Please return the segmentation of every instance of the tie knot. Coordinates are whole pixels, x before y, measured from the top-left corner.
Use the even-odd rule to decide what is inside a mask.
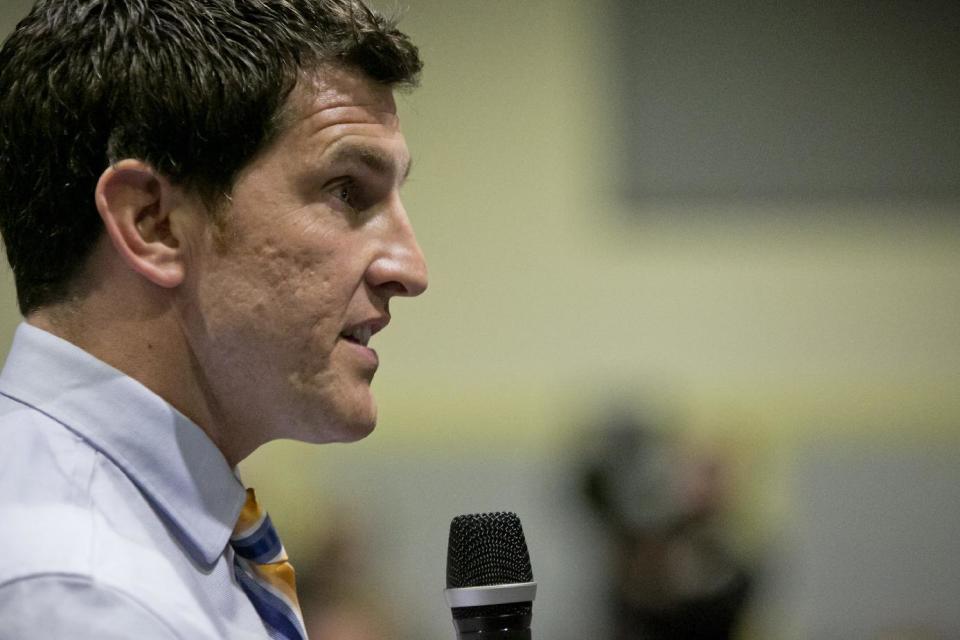
[[[247,489],[247,497],[230,541],[234,551],[235,576],[268,629],[269,637],[287,640],[307,640],[296,594],[294,571],[268,515],[258,506],[253,489]]]
[[[258,505],[253,489],[248,488],[246,501],[241,511],[230,542],[236,554],[245,559],[260,564],[265,564],[287,561],[287,556],[279,537],[271,522],[269,515]]]

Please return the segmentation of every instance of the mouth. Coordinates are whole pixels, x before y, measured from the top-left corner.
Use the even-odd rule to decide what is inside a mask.
[[[340,337],[349,342],[357,344],[364,347],[367,347],[372,337],[386,326],[390,318],[378,318],[376,319],[363,322],[351,326],[341,332]]]
[[[341,337],[347,341],[355,343],[365,347],[367,346],[372,336],[372,332],[368,326],[360,326],[341,333]]]

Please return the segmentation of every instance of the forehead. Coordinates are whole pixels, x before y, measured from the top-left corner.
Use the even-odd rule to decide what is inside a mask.
[[[381,127],[382,133],[399,134],[400,126],[393,92],[390,87],[373,81],[361,72],[341,67],[324,66],[317,70],[303,74],[286,102],[282,115],[282,124],[286,132],[299,136],[308,135],[312,132],[322,132],[343,125],[361,126],[370,131]]]

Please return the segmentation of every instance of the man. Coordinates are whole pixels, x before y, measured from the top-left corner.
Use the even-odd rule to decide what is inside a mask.
[[[426,266],[398,192],[411,166],[391,89],[414,84],[422,62],[406,35],[357,0],[41,0],[0,49],[0,224],[25,321],[18,329],[0,383],[0,638],[303,638],[288,564],[277,537],[231,469],[261,444],[281,437],[319,443],[358,440],[374,429],[376,412],[369,385],[379,362],[368,341],[389,322],[388,301],[394,296],[416,296],[426,289]]]

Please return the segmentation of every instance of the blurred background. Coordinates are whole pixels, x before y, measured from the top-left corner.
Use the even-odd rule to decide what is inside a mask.
[[[421,299],[396,301],[392,327],[374,341],[383,361],[375,383],[381,421],[363,443],[316,447],[280,441],[261,449],[241,465],[244,477],[268,506],[298,567],[309,623],[329,640],[438,639],[454,637],[443,595],[447,529],[456,514],[509,509],[521,516],[540,590],[534,609],[534,637],[555,639],[697,637],[696,631],[652,631],[657,619],[726,620],[735,638],[960,638],[960,193],[960,11],[956,2],[850,2],[726,3],[611,0],[405,0],[402,24],[427,61],[421,88],[400,99],[401,118],[416,165],[404,195],[431,270],[430,290]],[[19,320],[12,279],[4,262],[0,290],[0,354]],[[7,34],[31,2],[2,0],[0,30]]]

